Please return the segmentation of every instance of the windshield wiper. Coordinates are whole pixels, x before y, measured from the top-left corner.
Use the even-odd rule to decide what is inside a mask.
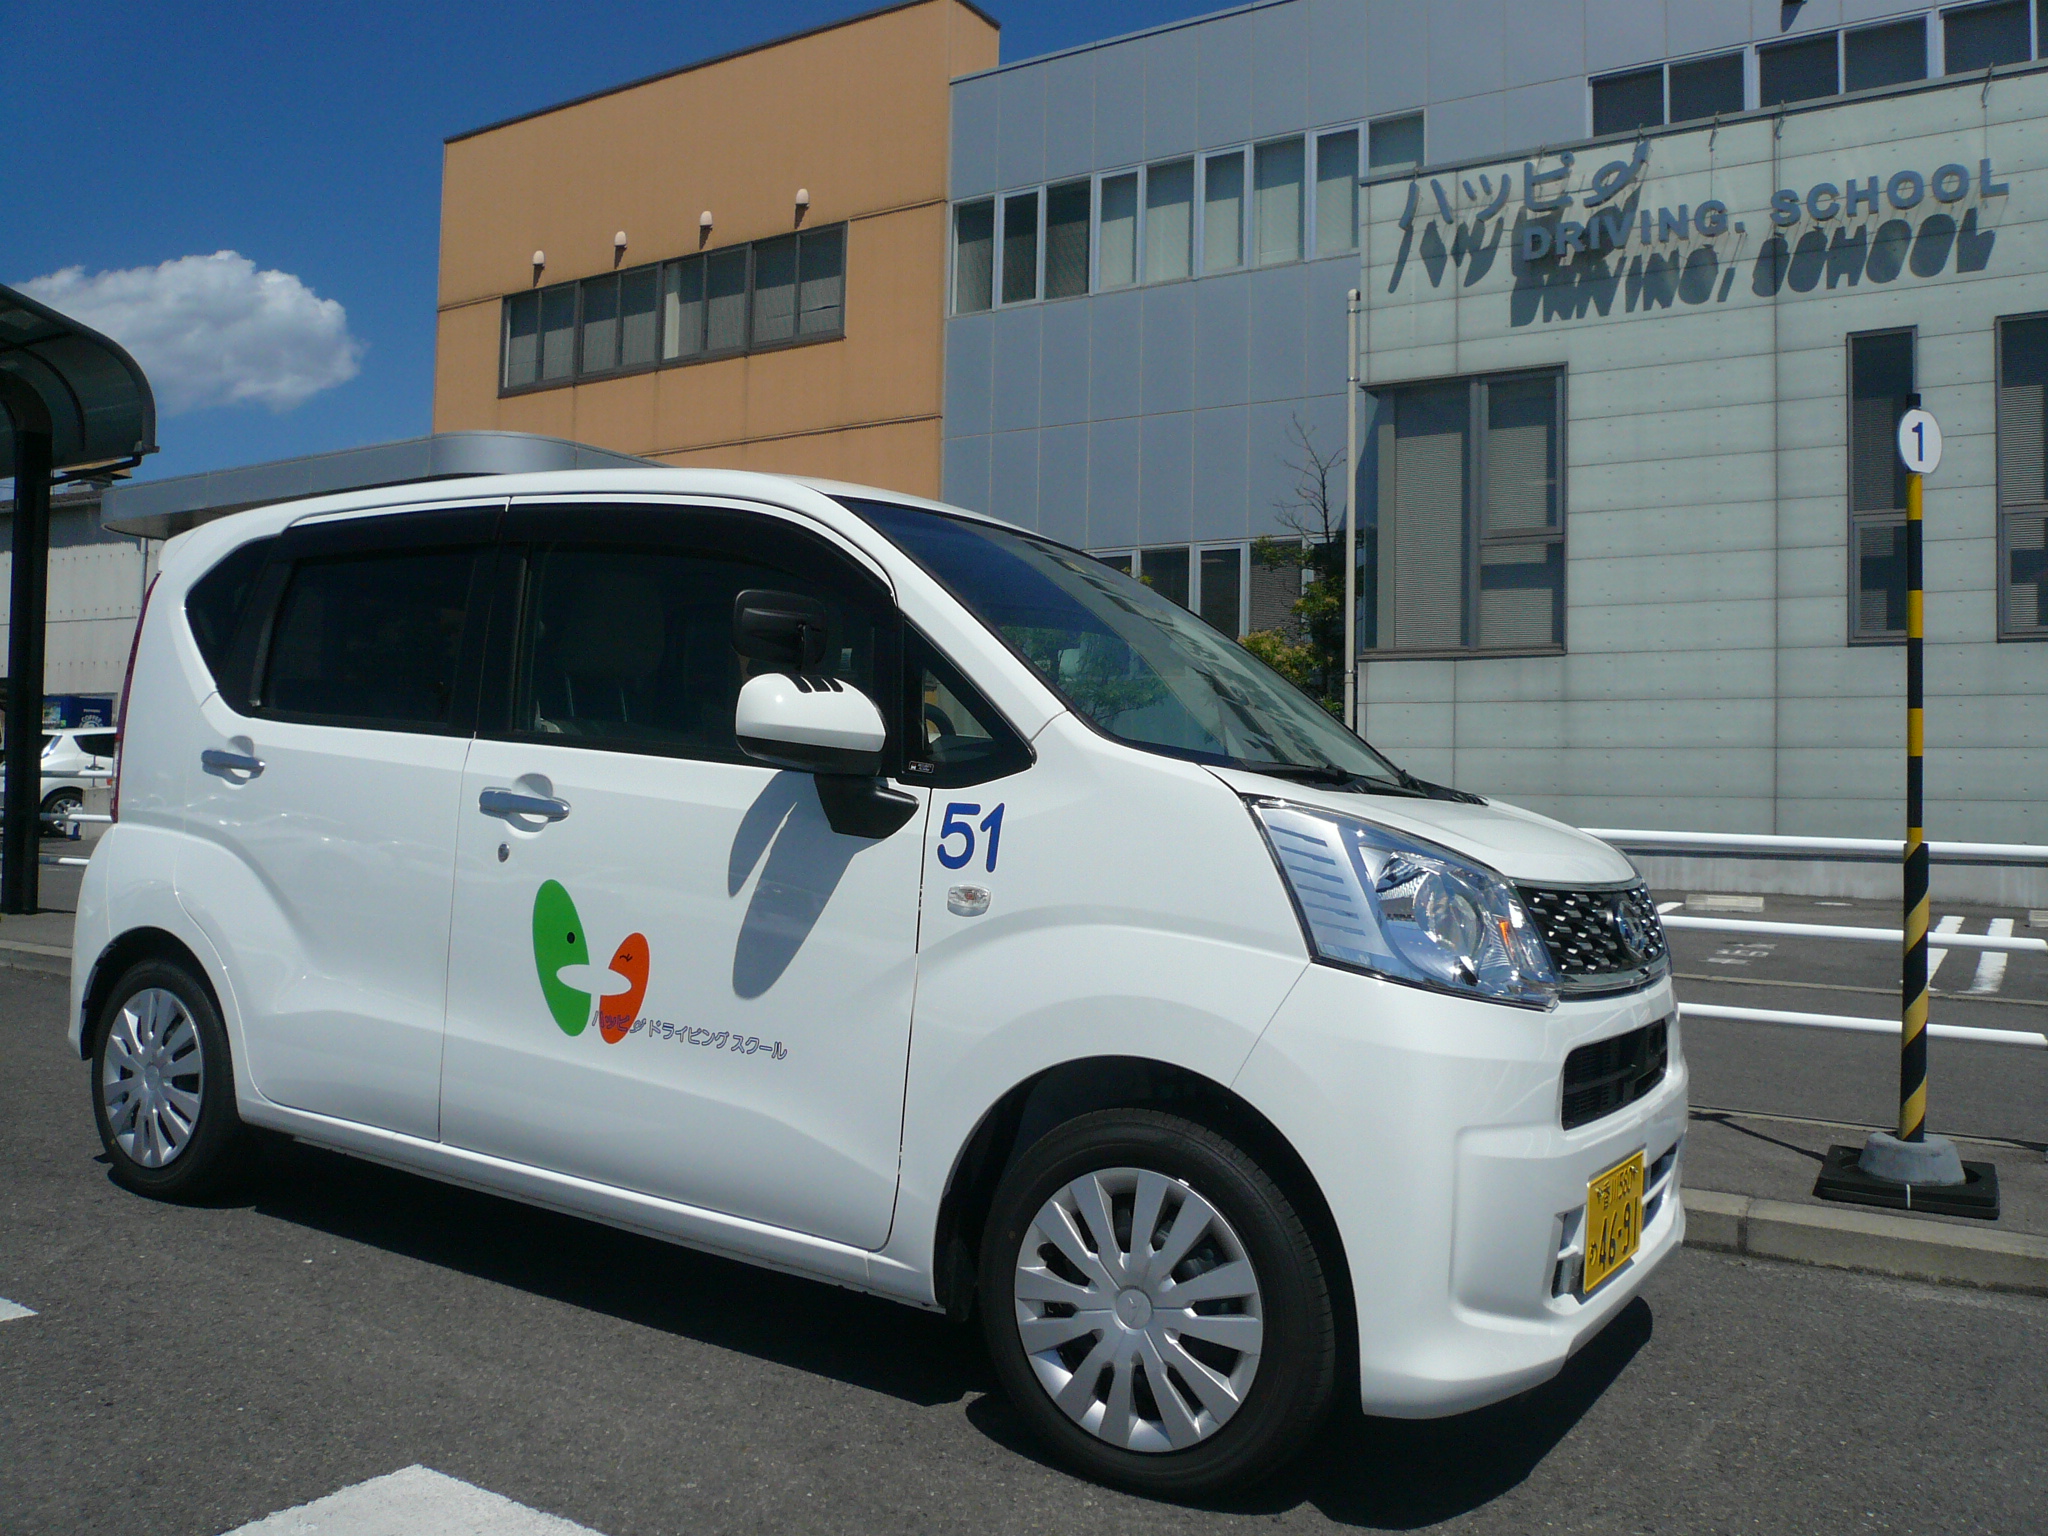
[[[1241,769],[1306,783],[1353,789],[1369,793],[1426,795],[1428,791],[1417,783],[1397,782],[1371,777],[1333,766],[1251,761],[1237,761],[1230,765]]]

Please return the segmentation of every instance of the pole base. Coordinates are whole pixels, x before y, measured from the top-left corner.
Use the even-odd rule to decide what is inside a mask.
[[[1957,1161],[1963,1176],[1958,1183],[1919,1182],[1889,1177],[1870,1171],[1865,1165],[1866,1149],[1838,1145],[1830,1146],[1812,1192],[1819,1198],[1885,1208],[1996,1221],[2001,1211],[1996,1167],[1989,1162]],[[1873,1135],[1902,1146],[1895,1138],[1879,1133]],[[1953,1147],[1944,1142],[1953,1158]]]
[[[1927,1134],[1917,1141],[1910,1141],[1886,1132],[1873,1132],[1867,1138],[1858,1162],[1864,1172],[1893,1182],[1949,1186],[1965,1184],[1966,1180],[1962,1165],[1953,1143],[1944,1137]]]

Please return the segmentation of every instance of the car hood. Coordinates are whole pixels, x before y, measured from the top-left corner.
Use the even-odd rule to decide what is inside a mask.
[[[1583,831],[1534,812],[1496,801],[1480,804],[1365,793],[1300,783],[1250,771],[1212,767],[1210,771],[1239,794],[1280,799],[1343,813],[1443,845],[1518,882],[1547,885],[1595,885],[1638,880],[1641,875],[1623,854]]]

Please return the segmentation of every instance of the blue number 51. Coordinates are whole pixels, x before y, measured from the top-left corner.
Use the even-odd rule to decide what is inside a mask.
[[[947,805],[939,834],[937,855],[943,867],[956,870],[965,867],[973,858],[976,847],[976,824],[970,819],[981,814],[981,806],[977,803],[954,802]],[[997,864],[1000,835],[1005,806],[998,803],[978,823],[980,830],[987,834],[986,870],[992,874]],[[961,840],[957,851],[947,845],[956,836]]]

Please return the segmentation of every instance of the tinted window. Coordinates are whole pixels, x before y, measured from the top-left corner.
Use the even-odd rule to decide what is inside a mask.
[[[1718,113],[1734,113],[1742,110],[1744,103],[1744,59],[1740,52],[1671,65],[1669,72],[1669,119],[1674,122],[1710,117]]]
[[[75,737],[79,747],[91,757],[111,757],[115,751],[116,733],[110,731],[81,734]]]
[[[229,696],[239,698],[248,678],[244,675],[232,689],[222,682],[223,670],[232,651],[237,630],[247,610],[258,578],[276,540],[264,539],[244,545],[229,554],[193,585],[186,600],[186,614],[196,643],[217,685]]]
[[[883,631],[871,607],[816,581],[731,555],[558,543],[536,548],[529,562],[528,592],[512,721],[514,733],[621,749],[730,762],[750,762],[735,744],[734,715],[740,686],[756,670],[774,670],[741,658],[732,646],[734,602],[741,591],[762,588],[798,592],[826,602],[831,622],[822,670],[877,698],[877,655]]]
[[[471,549],[388,552],[301,560],[292,572],[275,619],[261,702],[272,713],[378,727],[431,727],[450,723],[462,637],[479,551]]]
[[[1640,127],[1661,125],[1664,121],[1664,81],[1661,67],[1592,81],[1593,129],[1596,135],[1628,131]]]
[[[1837,35],[1831,32],[1815,37],[1758,49],[1759,107],[1764,107],[1833,95],[1839,92]]]
[[[2023,0],[2004,0],[1998,3],[1944,13],[1946,72],[1951,74],[1985,70],[1990,65],[2023,62],[2030,57],[2029,19]]]
[[[1909,21],[1848,32],[1844,37],[1845,90],[1855,91],[1923,79],[1927,76],[1926,25],[1921,17]]]

